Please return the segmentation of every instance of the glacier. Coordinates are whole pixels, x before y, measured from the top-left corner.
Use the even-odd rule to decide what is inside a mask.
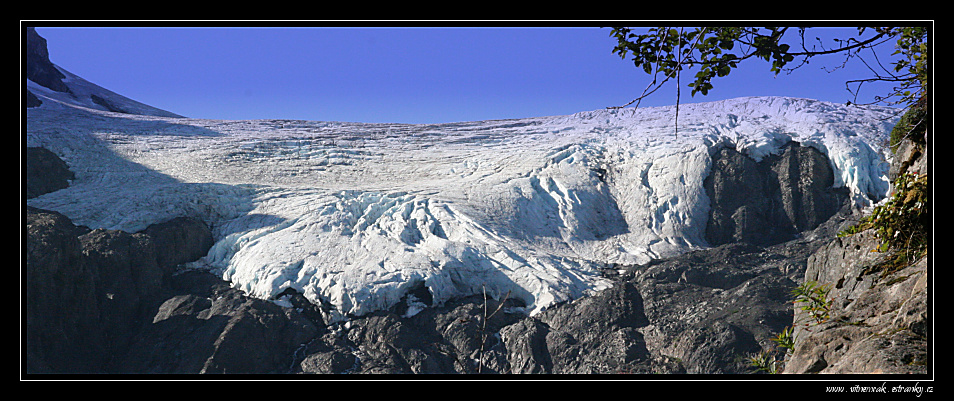
[[[454,298],[483,293],[522,300],[529,315],[611,286],[603,271],[620,264],[639,264],[708,246],[704,238],[710,203],[703,187],[715,150],[729,146],[759,161],[793,140],[826,153],[837,176],[835,186],[848,188],[856,207],[868,207],[884,199],[889,190],[887,137],[902,111],[884,106],[849,106],[807,99],[780,97],[748,97],[679,105],[677,132],[673,107],[605,109],[560,116],[436,124],[403,124],[286,120],[217,120],[115,113],[76,106],[47,97],[41,107],[26,109],[26,146],[43,146],[59,155],[77,176],[68,188],[26,201],[30,206],[57,211],[86,227],[135,231],[182,215],[201,219],[213,229],[215,244],[204,258],[186,267],[211,270],[251,296],[282,303],[281,295],[289,288],[330,309],[331,320],[343,321],[405,302],[422,305],[408,294],[424,289],[431,298],[424,305],[439,305]]]

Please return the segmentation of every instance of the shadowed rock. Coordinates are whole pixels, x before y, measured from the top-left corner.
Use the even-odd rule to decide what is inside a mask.
[[[710,220],[706,232],[707,241],[713,246],[736,242],[744,242],[764,246],[776,244],[793,239],[801,232],[813,229],[827,220],[847,204],[848,190],[833,188],[834,174],[827,157],[816,149],[792,142],[778,155],[771,155],[758,162],[730,148],[722,148],[713,155],[712,170],[704,185],[711,202]]]

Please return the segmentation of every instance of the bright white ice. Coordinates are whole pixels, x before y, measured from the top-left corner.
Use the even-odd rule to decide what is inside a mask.
[[[425,285],[437,303],[486,290],[496,297],[508,292],[528,304],[528,314],[608,287],[599,270],[615,263],[640,263],[707,246],[704,237],[709,201],[702,187],[710,166],[710,154],[720,146],[731,146],[758,160],[791,140],[820,149],[830,157],[840,185],[849,187],[859,207],[881,199],[888,192],[886,136],[898,117],[897,109],[840,105],[804,99],[765,97],[680,105],[677,134],[672,107],[591,111],[565,116],[425,125],[348,123],[277,120],[229,121],[126,115],[52,105],[28,110],[27,146],[44,146],[61,156],[77,175],[70,187],[29,201],[31,206],[55,210],[88,227],[138,231],[153,223],[184,215],[201,218],[213,227],[216,244],[196,266],[211,269],[253,297],[269,298],[291,287],[313,301],[334,305],[338,320],[393,306],[413,287]]]

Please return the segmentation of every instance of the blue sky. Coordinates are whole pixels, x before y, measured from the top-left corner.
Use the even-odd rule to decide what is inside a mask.
[[[615,42],[608,29],[597,26],[547,27],[536,23],[531,27],[237,27],[37,27],[37,32],[47,40],[52,63],[103,87],[132,99],[188,117],[222,119],[254,119],[277,118],[328,121],[416,123],[433,123],[562,115],[625,104],[640,94],[652,78],[612,52]],[[803,97],[843,103],[852,97],[845,89],[845,80],[870,76],[857,61],[833,74],[821,69],[841,64],[842,57],[819,58],[792,74],[774,77],[766,62],[743,64],[743,68],[713,82],[715,88],[706,96],[690,97],[688,88],[682,88],[681,102],[688,103],[746,96],[773,95]],[[642,103],[641,107],[676,104],[676,88],[669,84]],[[858,101],[865,102],[885,91],[871,86]],[[838,34],[834,27],[811,32],[815,35]]]

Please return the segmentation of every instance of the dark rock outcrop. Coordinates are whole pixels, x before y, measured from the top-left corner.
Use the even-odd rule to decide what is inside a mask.
[[[26,320],[27,372],[70,372],[101,373],[111,358],[124,348],[131,338],[143,316],[157,300],[163,286],[184,254],[205,254],[212,243],[211,234],[204,224],[182,220],[175,221],[134,234],[109,230],[90,230],[76,226],[66,217],[58,213],[26,207]],[[181,238],[195,239],[188,243],[173,243],[154,232],[175,233]]]
[[[106,295],[97,292],[96,268],[88,263],[83,253],[77,228],[64,215],[27,208],[26,219],[26,250],[25,347],[26,371],[44,373],[97,371],[105,362],[107,342],[99,321],[101,313],[99,307],[100,299]]]
[[[834,174],[827,157],[816,149],[791,142],[780,154],[767,156],[758,162],[728,147],[721,148],[713,156],[711,173],[703,184],[711,201],[710,219],[706,233],[707,242],[713,246],[736,242],[744,242],[764,246],[772,245],[793,239],[801,232],[811,230],[827,220],[847,204],[848,190],[833,188]]]
[[[489,300],[486,310],[479,296],[458,300],[404,318],[402,310],[382,311],[331,328],[303,349],[297,372],[321,374],[365,373],[383,374],[441,373],[571,374],[680,373],[716,374],[753,373],[747,358],[772,345],[771,337],[793,322],[791,291],[803,275],[809,256],[822,246],[843,221],[835,219],[820,226],[811,235],[771,247],[739,243],[698,251],[641,266],[615,266],[621,271],[614,286],[596,294],[556,306],[533,317],[523,315],[520,304],[512,300]],[[493,314],[502,301],[503,307]]]
[[[34,147],[28,147],[25,151],[26,164],[25,167],[26,195],[27,199],[33,198],[41,195],[68,187],[69,181],[74,179],[75,176],[66,163],[52,152],[44,148]]]
[[[186,271],[173,277],[164,291],[162,302],[147,314],[152,319],[141,325],[124,353],[110,364],[109,371],[121,373],[172,373],[176,374],[215,373],[289,373],[294,366],[296,352],[321,332],[318,326],[293,309],[280,307],[272,302],[247,297],[211,273],[200,271]]]
[[[54,64],[50,61],[49,56],[46,39],[38,35],[34,27],[28,27],[26,33],[26,78],[38,84],[57,92],[70,93],[70,89],[63,81],[66,77],[63,73],[58,70]]]
[[[130,112],[114,104],[108,100],[102,97],[95,94],[91,94],[90,98],[92,102],[103,107],[108,111],[120,113],[125,113],[129,114]]]
[[[61,214],[29,207],[26,211],[26,285],[26,373],[180,373],[285,373],[298,369],[294,359],[297,351],[319,334],[320,328],[296,309],[280,307],[272,302],[249,298],[209,272],[178,270],[177,265],[205,256],[212,244],[211,233],[204,223],[186,218],[179,218],[149,227],[138,233],[77,227]]]
[[[525,319],[518,302],[511,299],[494,300],[488,299],[486,305],[481,297],[470,297],[449,302],[439,308],[428,308],[412,316],[406,316],[400,306],[388,311],[382,311],[353,320],[342,326],[336,325],[305,349],[298,372],[313,374],[368,373],[379,374],[420,374],[510,373],[505,354],[501,352],[502,343],[498,335],[501,329]]]
[[[39,107],[43,102],[34,94],[28,90],[24,90],[26,98],[24,102],[27,108]]]
[[[25,211],[26,245],[26,373],[284,373],[291,370],[294,353],[318,333],[318,327],[295,309],[282,308],[271,302],[249,298],[208,272],[179,271],[178,265],[204,257],[213,244],[211,232],[203,222],[183,217],[150,226],[138,233],[75,226],[65,215],[28,206]],[[43,148],[28,148],[27,153],[27,193],[31,197],[64,188],[73,177],[66,164],[54,154]]]
[[[565,374],[622,373],[642,371],[649,372],[654,366],[644,335],[641,331],[652,323],[645,314],[642,295],[631,281],[622,283],[592,296],[544,312],[540,315],[507,327],[501,333],[506,357],[510,364],[509,373],[548,373]]]
[[[763,248],[747,244],[731,244],[691,253],[643,266],[627,266],[615,286],[598,294],[559,306],[501,330],[507,359],[513,373],[603,374],[630,373],[749,373],[753,371],[746,358],[770,343],[771,336],[792,322],[790,291],[803,271],[807,257],[821,242],[808,241]]]

